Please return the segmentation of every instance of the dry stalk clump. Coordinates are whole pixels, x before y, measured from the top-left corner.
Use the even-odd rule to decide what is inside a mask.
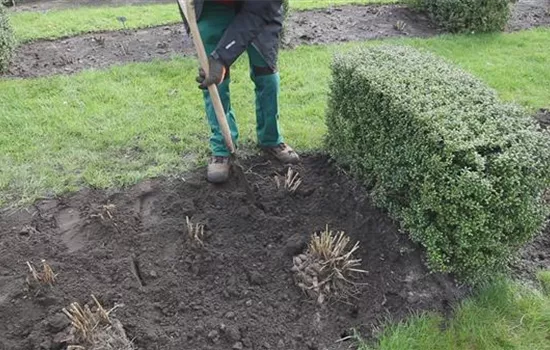
[[[31,276],[27,278],[27,283],[31,286],[36,284],[41,285],[48,285],[52,286],[55,282],[57,275],[53,271],[52,267],[45,261],[47,260],[42,259],[42,271],[38,272],[34,266],[28,261],[26,263],[29,269]]]
[[[353,294],[353,288],[357,285],[353,280],[358,273],[365,273],[367,272],[358,268],[361,264],[361,259],[356,259],[352,256],[359,248],[359,241],[349,248],[350,239],[342,230],[335,233],[329,229],[327,224],[326,229],[320,233],[313,235],[307,249],[306,253],[294,257],[292,270],[295,274],[295,279],[298,286],[309,296],[316,299],[320,305],[327,299],[333,296],[341,299]]]
[[[394,29],[398,30],[396,31],[404,32],[407,26],[407,23],[401,20],[398,20],[394,25]]]
[[[69,342],[73,344],[68,347],[68,350],[134,350],[133,344],[127,337],[120,321],[110,316],[111,312],[115,310],[117,305],[107,312],[97,299],[92,295],[95,305],[93,309],[86,305],[83,307],[77,302],[72,303],[69,307],[63,309],[64,314],[68,317],[71,322],[72,327]]]
[[[198,224],[193,224],[189,217],[186,216],[186,226],[188,235],[191,242],[198,245],[201,247],[205,246],[204,245],[204,225],[202,224],[196,223]]]
[[[276,185],[278,189],[283,188],[289,193],[292,194],[296,192],[296,191],[302,183],[302,180],[300,176],[299,172],[296,171],[289,167],[285,176],[284,175],[283,183],[280,176],[275,176],[274,178]]]
[[[114,227],[119,234],[120,230],[116,222],[115,222],[113,213],[115,213],[116,207],[114,204],[107,204],[101,206],[98,213],[96,214],[91,214],[90,217],[93,218],[98,218],[103,222],[110,222]]]
[[[102,220],[105,221],[108,219],[112,221],[114,217],[112,213],[113,213],[116,208],[117,207],[113,204],[107,204],[101,206],[100,211],[98,214],[92,214],[91,217],[98,217]]]

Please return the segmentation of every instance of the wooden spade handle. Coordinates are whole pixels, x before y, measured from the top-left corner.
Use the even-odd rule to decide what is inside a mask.
[[[198,57],[199,63],[208,77],[209,71],[209,67],[208,58],[202,41],[197,23],[193,0],[177,0],[186,18],[191,34]],[[213,84],[207,87],[213,104],[218,122],[227,147],[231,154],[235,154],[235,149],[230,130],[222,103],[218,91],[217,85]]]

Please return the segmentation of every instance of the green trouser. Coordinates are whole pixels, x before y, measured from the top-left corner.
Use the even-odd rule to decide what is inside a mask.
[[[256,49],[251,44],[247,50],[250,67],[250,76],[255,85],[256,128],[259,145],[268,147],[275,146],[283,142],[279,125],[279,102],[280,78],[278,73],[258,74],[257,72],[269,66]],[[236,12],[230,6],[205,1],[203,11],[198,22],[199,29],[207,54],[214,51],[225,30],[233,20]],[[207,117],[212,133],[210,140],[211,151],[214,156],[229,156],[229,152],[225,144],[209,93],[205,89],[204,99]],[[218,87],[220,96],[232,135],[233,143],[237,146],[239,134],[234,112],[231,105],[230,96],[230,77],[228,76]]]

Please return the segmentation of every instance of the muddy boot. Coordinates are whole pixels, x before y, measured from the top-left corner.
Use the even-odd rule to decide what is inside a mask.
[[[209,162],[207,169],[207,179],[209,182],[218,184],[226,182],[229,178],[230,172],[230,166],[229,157],[216,156],[212,156]]]
[[[280,143],[280,144],[274,147],[263,147],[264,151],[278,159],[281,162],[285,164],[295,164],[300,161],[300,157],[291,147],[284,143]]]

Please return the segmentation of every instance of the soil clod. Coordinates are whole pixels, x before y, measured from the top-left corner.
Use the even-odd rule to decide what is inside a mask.
[[[145,286],[146,284],[142,276],[141,269],[138,259],[134,256],[132,256],[131,261],[131,266],[130,264],[131,271],[138,283],[141,288]]]

